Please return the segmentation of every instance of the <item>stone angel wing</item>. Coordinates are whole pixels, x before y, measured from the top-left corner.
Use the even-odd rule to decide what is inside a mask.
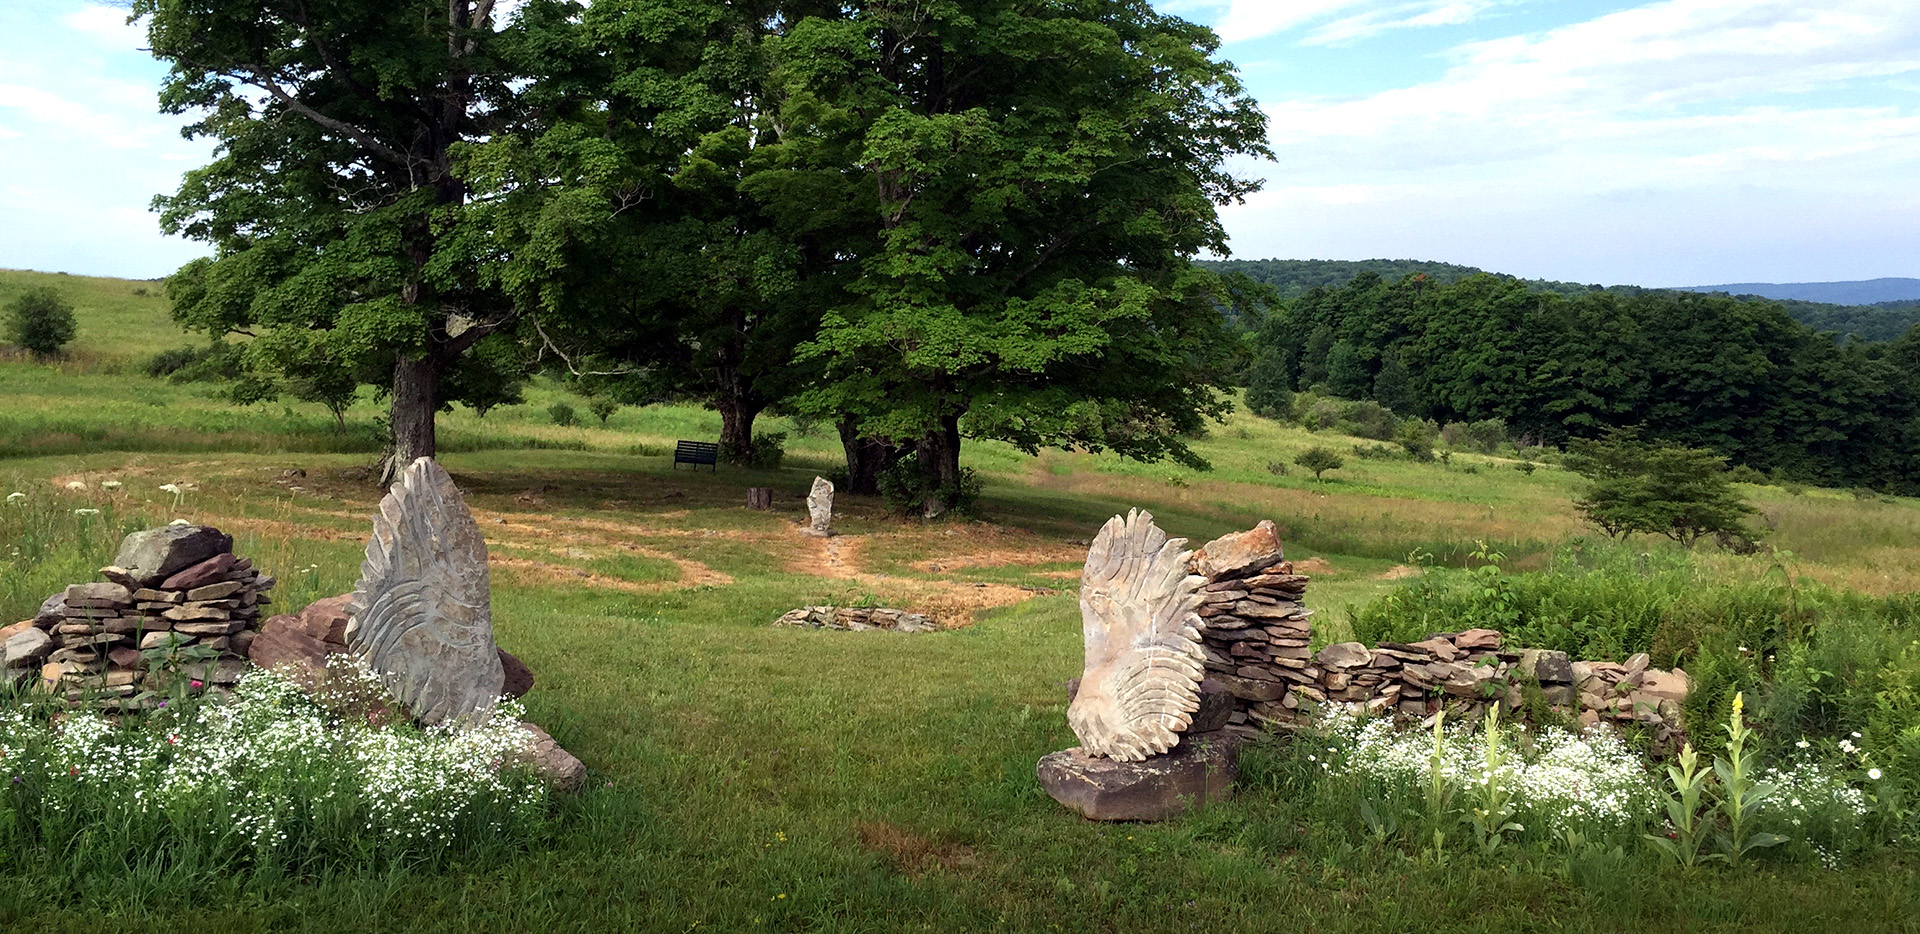
[[[504,671],[492,634],[487,554],[484,539],[450,476],[433,459],[421,457],[409,465],[381,503],[351,605],[346,637],[349,647],[379,673],[391,693],[425,724],[470,720],[491,710],[504,686]]]
[[[1089,549],[1080,594],[1085,640],[1085,671],[1067,715],[1086,752],[1122,761],[1139,761],[1172,748],[1198,708],[1198,685],[1204,674],[1198,609],[1205,578],[1187,575],[1186,539],[1169,539],[1146,512],[1135,510],[1109,520]]]

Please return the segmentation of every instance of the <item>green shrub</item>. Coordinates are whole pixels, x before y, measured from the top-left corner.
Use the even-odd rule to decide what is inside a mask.
[[[1507,426],[1502,419],[1493,418],[1472,422],[1450,422],[1440,429],[1440,438],[1447,446],[1457,449],[1468,449],[1488,454],[1492,453],[1508,440]]]
[[[1316,446],[1295,457],[1295,464],[1313,472],[1316,480],[1320,479],[1325,471],[1339,469],[1344,466],[1344,461],[1331,450]]]
[[[565,402],[557,402],[548,407],[549,417],[554,425],[562,427],[573,427],[579,424],[578,416],[573,406]]]
[[[610,418],[621,406],[618,402],[609,397],[602,396],[592,399],[589,405],[589,410],[600,422],[604,426]]]
[[[891,510],[904,515],[927,515],[933,503],[939,503],[937,514],[967,515],[972,513],[982,490],[982,483],[971,468],[962,468],[957,482],[937,487],[930,485],[920,469],[915,455],[909,455],[879,473],[877,481],[881,495]]]
[[[726,462],[754,469],[775,470],[782,465],[784,458],[784,446],[787,435],[781,432],[755,433],[744,450],[723,449],[722,456]]]
[[[4,324],[6,338],[39,358],[48,358],[57,355],[77,334],[77,325],[72,306],[57,290],[44,286],[29,289],[6,305]]]

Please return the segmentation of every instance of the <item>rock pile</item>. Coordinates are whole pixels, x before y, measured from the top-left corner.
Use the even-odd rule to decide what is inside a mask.
[[[1299,726],[1314,708],[1341,703],[1354,712],[1423,721],[1446,708],[1451,718],[1478,718],[1494,703],[1521,710],[1535,688],[1543,704],[1579,717],[1583,727],[1602,722],[1638,722],[1653,729],[1657,748],[1681,742],[1680,707],[1689,686],[1684,670],[1652,670],[1644,652],[1623,663],[1571,661],[1564,652],[1505,648],[1501,632],[1485,629],[1435,633],[1418,642],[1367,646],[1352,641],[1310,650],[1312,613],[1302,605],[1307,580],[1285,561],[1273,524],[1264,521],[1250,531],[1231,534],[1201,547],[1189,563],[1189,572],[1207,578],[1205,601],[1198,612],[1207,624],[1201,633],[1207,673],[1202,692],[1222,691],[1233,699],[1227,729],[1243,736]]]
[[[878,630],[917,633],[937,631],[939,627],[927,616],[891,608],[809,606],[795,609],[784,614],[775,621],[774,625],[819,629],[862,631]]]
[[[232,538],[209,526],[176,525],[134,533],[123,542],[114,565],[101,569],[104,581],[75,584],[48,599],[34,619],[4,629],[4,665],[10,680],[20,684],[38,675],[43,689],[64,691],[68,701],[115,709],[157,705],[160,698],[142,692],[168,693],[184,682],[188,691],[225,690],[247,668],[246,656],[275,581],[232,552]]]

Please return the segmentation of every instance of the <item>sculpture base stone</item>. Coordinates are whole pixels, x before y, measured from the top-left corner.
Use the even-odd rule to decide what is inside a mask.
[[[1229,796],[1237,774],[1237,742],[1220,734],[1199,734],[1183,737],[1181,743],[1168,753],[1137,762],[1124,762],[1088,755],[1079,746],[1044,756],[1035,767],[1040,783],[1056,801],[1094,821],[1156,821],[1176,817],[1200,805],[1221,802]]]

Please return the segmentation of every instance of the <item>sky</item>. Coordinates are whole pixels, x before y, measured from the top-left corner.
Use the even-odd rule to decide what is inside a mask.
[[[1920,276],[1920,0],[1664,0],[1648,3],[1583,0],[1154,0],[1159,10],[1213,26],[1249,90],[1269,115],[1275,160],[1235,167],[1267,181],[1264,191],[1222,212],[1236,258],[1439,259],[1532,278],[1649,286]],[[0,266],[144,278],[164,276],[206,247],[163,235],[149,202],[211,156],[209,144],[180,138],[182,118],[158,113],[154,97],[165,67],[140,50],[143,37],[119,9],[86,0],[0,1]]]

